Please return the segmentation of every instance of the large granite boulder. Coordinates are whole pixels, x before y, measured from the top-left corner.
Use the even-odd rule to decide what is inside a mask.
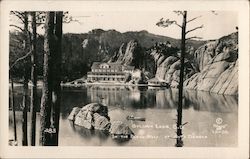
[[[171,74],[175,71],[174,70],[170,70],[171,65],[177,61],[178,59],[179,58],[172,56],[167,57],[163,62],[161,62],[157,68],[156,74],[155,76],[160,79],[163,79],[168,80],[169,83],[170,78],[169,80],[170,76],[169,78],[170,74]]]
[[[218,40],[214,40],[216,41],[210,41],[205,44],[197,49],[193,55],[194,58],[195,56],[195,58],[194,62],[195,61],[199,69],[199,70],[203,70],[204,68],[208,63],[215,55],[215,49],[218,44]]]
[[[173,88],[177,88],[179,84],[180,69],[181,65],[180,61],[177,57],[173,56],[169,56],[162,62],[161,63],[157,68],[157,70],[155,76],[156,78],[164,80]],[[194,69],[191,64],[190,61],[186,60],[185,61],[185,70],[186,74],[184,78],[185,79],[189,77],[194,74]],[[161,58],[162,57],[158,58],[161,59]]]
[[[102,130],[96,132],[103,132],[104,134],[101,133],[102,139],[103,137],[107,137],[108,133],[111,135],[112,139],[113,139],[119,142],[127,141],[131,139],[134,135],[133,131],[130,129],[128,125],[120,121],[115,121],[111,123],[113,124],[110,123],[110,119],[108,115],[108,108],[105,106],[101,104],[97,103],[91,103],[81,108],[77,107],[74,107],[68,117],[68,119],[73,121],[72,125],[73,124],[77,125],[82,127],[81,132],[85,132],[83,134],[88,136],[85,137],[91,136],[91,131],[94,130]]]
[[[116,121],[114,122],[113,122],[109,131],[113,139],[116,139],[121,140],[119,139],[127,140],[131,139],[134,134],[132,130],[129,127],[129,126],[124,123],[120,121]]]
[[[77,114],[78,114],[81,109],[82,108],[76,107],[74,107],[71,112],[69,116],[68,115],[68,120],[76,121],[75,120],[75,118]]]
[[[111,124],[110,123],[110,119],[108,115],[108,110],[107,106],[105,106],[99,103],[90,103],[80,109],[80,110],[75,117],[74,124],[80,126],[82,126],[88,129],[105,130],[109,130]],[[77,109],[73,109],[71,113],[71,114],[75,114],[73,113],[76,112]],[[73,119],[70,117],[69,115],[70,119]]]

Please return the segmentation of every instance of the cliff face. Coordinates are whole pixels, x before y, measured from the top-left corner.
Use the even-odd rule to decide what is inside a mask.
[[[145,48],[142,47],[137,40],[132,40],[127,43],[123,43],[120,47],[119,49],[109,61],[110,62],[115,62],[120,63],[124,65],[130,66],[134,66],[136,68],[134,69],[139,69],[147,74],[148,77],[153,77],[156,71],[155,62],[152,56],[149,54],[148,53]]]
[[[203,91],[207,91],[220,94],[234,95],[238,95],[238,34],[234,33],[227,36],[223,37],[216,41],[210,42],[200,47],[195,53],[196,61],[200,71],[195,74],[184,82],[184,88],[191,89]]]
[[[227,36],[221,38],[217,40],[210,41],[200,47],[194,52],[194,48],[190,47],[186,50],[184,85],[184,88],[188,89],[211,92],[220,94],[235,95],[239,94],[238,93],[238,34],[234,33]],[[179,84],[180,65],[179,54],[180,53],[174,52],[171,53],[171,50],[164,48],[168,52],[163,53],[158,49],[153,49],[150,54],[154,58],[157,69],[156,72],[155,77],[165,80],[169,83],[171,87],[177,88]]]
[[[180,62],[179,54],[178,50],[170,46],[166,45],[162,45],[160,49],[155,49],[149,54],[154,58],[157,68],[155,76],[156,78],[165,80],[168,84],[169,82],[170,87],[177,88],[179,84],[179,79],[181,63]],[[195,73],[195,69],[191,61],[187,58],[185,61],[185,69],[186,75],[185,75],[184,79],[186,79]],[[191,50],[193,49],[188,49],[188,53],[191,53]],[[162,50],[161,49],[166,50],[166,52],[162,52]]]
[[[111,59],[110,61],[112,62],[116,62],[121,63],[124,65],[133,65],[133,61],[138,60],[139,59],[135,59],[135,54],[141,54],[141,52],[139,52],[140,47],[137,41],[133,40],[132,40],[128,42],[126,46],[125,43],[122,44],[119,49]]]

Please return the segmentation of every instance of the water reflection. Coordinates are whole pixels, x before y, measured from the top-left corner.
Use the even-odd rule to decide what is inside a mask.
[[[66,118],[68,113],[76,106],[82,106],[87,104],[91,102],[102,102],[109,106],[120,106],[128,108],[141,109],[147,108],[168,109],[177,109],[178,105],[178,89],[169,89],[155,88],[151,89],[147,87],[143,87],[115,86],[96,86],[92,85],[92,86],[83,87],[79,88],[64,88],[62,92],[62,109],[63,117]],[[184,99],[183,109],[188,109],[192,107],[197,111],[204,111],[226,113],[234,112],[238,110],[238,96],[227,96],[210,93],[201,91],[197,91],[185,90],[184,93]],[[14,91],[15,95],[15,106],[17,110],[21,110],[20,104],[22,100],[22,87],[16,87]],[[41,89],[38,90],[39,102],[40,106]]]
[[[63,88],[62,93],[62,99],[59,140],[61,145],[70,146],[68,145],[77,146],[103,146],[101,145],[110,146],[120,145],[127,146],[175,146],[175,140],[164,137],[168,136],[173,137],[176,135],[172,125],[175,125],[176,114],[178,105],[178,89],[168,89],[144,87],[112,86],[95,85],[78,88]],[[238,130],[238,96],[226,96],[207,93],[209,92],[184,91],[183,114],[183,123],[188,122],[182,133],[187,137],[183,139],[186,146],[237,146]],[[127,123],[137,137],[127,142],[113,141],[109,135],[99,131],[90,130],[72,125],[67,118],[73,107],[77,106],[81,107],[92,102],[102,102],[108,106],[111,122],[118,120]],[[229,134],[213,134],[212,131],[216,129],[212,126],[216,123],[217,118],[223,118],[223,124],[227,124],[226,130]],[[19,105],[22,101],[22,87],[15,87],[15,92],[16,108],[20,111]],[[137,121],[129,121],[125,118],[130,115],[147,118],[145,122]],[[17,126],[20,142],[21,132],[21,113],[17,113]],[[192,136],[197,135],[202,135],[208,137],[205,139],[188,138],[188,135]],[[169,128],[156,128],[156,125],[169,126]],[[10,132],[13,132],[12,123],[10,114]],[[153,128],[142,128],[133,126],[151,126]],[[41,97],[41,91],[39,88],[37,96]],[[39,126],[39,115],[36,122]],[[146,140],[139,137],[148,137]],[[160,138],[150,138],[151,136]]]
[[[89,98],[90,97],[92,101],[97,102],[101,102],[100,97],[104,98],[103,99],[103,103],[110,106],[123,105],[127,107],[137,108],[147,108],[170,109],[177,109],[178,105],[178,90],[174,89],[165,89],[159,88],[149,89],[146,87],[140,90],[138,87],[125,87],[119,86],[121,87],[114,86],[110,88],[110,86],[92,86],[87,88],[87,93]],[[225,112],[223,113],[229,112],[233,112],[237,110],[238,100],[237,96],[227,96],[210,93],[206,92],[199,91],[192,91],[184,91],[184,102],[183,109],[188,109],[191,107],[198,111]]]

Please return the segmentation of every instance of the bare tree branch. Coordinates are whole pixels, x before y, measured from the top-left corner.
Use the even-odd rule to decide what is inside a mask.
[[[22,28],[16,25],[11,24],[10,27],[14,27],[24,32],[26,31]]]
[[[201,26],[193,28],[193,29],[187,31],[186,34],[187,34],[198,29],[204,28],[203,27],[203,25],[201,25]]]
[[[32,53],[31,49],[27,54],[19,58],[11,65],[9,70],[11,70],[17,63],[18,62],[25,59],[25,58],[29,57]]]
[[[176,21],[174,24],[181,28],[182,28],[181,24],[180,26]]]
[[[14,27],[20,30],[25,33],[27,31],[22,28],[16,25],[11,24],[10,27]],[[29,36],[29,42],[31,42],[30,38],[31,36],[31,32],[27,30],[28,34],[26,35]]]
[[[203,16],[198,16],[196,17],[191,19],[187,21],[187,23],[191,22]]]
[[[17,17],[24,23],[24,17],[22,12],[14,11],[9,12]]]
[[[25,12],[16,11],[14,12],[24,18],[24,16],[25,18],[24,13],[27,13]]]
[[[192,37],[186,38],[186,40],[197,39],[202,39],[202,37],[194,36]]]

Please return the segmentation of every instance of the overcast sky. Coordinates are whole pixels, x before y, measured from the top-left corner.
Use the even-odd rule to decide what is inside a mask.
[[[173,25],[167,28],[158,27],[156,24],[160,18],[168,18],[172,20],[176,20],[181,25],[182,18],[171,11],[131,11],[127,12],[123,11],[91,11],[85,12],[81,11],[75,12],[70,10],[69,13],[72,17],[80,22],[72,22],[68,24],[63,24],[63,33],[85,33],[93,29],[100,28],[105,30],[114,29],[121,32],[132,31],[137,31],[146,30],[149,32],[154,34],[167,36],[175,38],[180,38],[181,33],[181,29],[175,25]],[[187,29],[188,30],[201,25],[205,26],[201,29],[197,30],[193,32],[189,35],[189,33],[187,37],[192,36],[199,36],[203,38],[203,40],[216,39],[229,34],[236,31],[236,26],[238,26],[238,17],[237,12],[229,11],[216,11],[216,15],[210,11],[188,11],[187,19],[191,19],[198,16],[202,16],[194,21],[188,24]]]
[[[181,25],[181,17],[172,12],[154,12],[156,11],[145,12],[139,11],[141,12],[69,12],[74,18],[79,20],[80,24],[76,22],[68,24],[64,24],[64,33],[68,32],[73,33],[84,33],[89,31],[95,28],[101,28],[105,30],[114,29],[121,32],[147,30],[148,32],[160,35],[169,36],[175,38],[180,38],[181,29],[175,25],[165,28],[159,27],[155,25],[161,17],[177,20]],[[201,36],[204,40],[211,39],[216,39],[220,37],[231,33],[236,31],[235,27],[238,26],[237,12],[232,12],[228,11],[220,12],[219,11],[214,14],[211,12],[193,12],[189,11],[187,15],[188,19],[192,19],[193,18],[201,15],[202,17],[188,24],[187,30],[203,24],[205,27],[192,33],[190,36],[195,36],[193,35]]]

